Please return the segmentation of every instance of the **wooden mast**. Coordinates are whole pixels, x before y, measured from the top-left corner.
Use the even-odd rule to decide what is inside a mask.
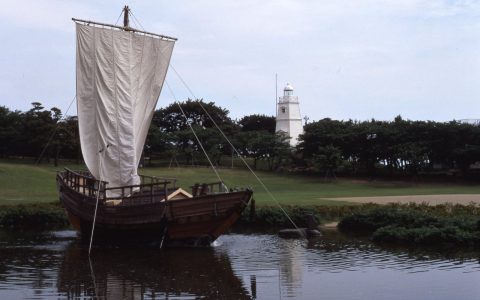
[[[126,5],[125,5],[123,10],[124,12],[124,29],[126,30],[130,30],[129,23],[129,7]]]

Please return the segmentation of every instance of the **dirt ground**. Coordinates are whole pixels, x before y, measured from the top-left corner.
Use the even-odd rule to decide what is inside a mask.
[[[332,198],[323,198],[321,199],[329,200],[344,201],[358,203],[376,203],[380,204],[395,203],[408,203],[412,202],[419,203],[427,203],[433,205],[448,203],[457,204],[467,205],[473,202],[473,203],[480,204],[480,194],[452,194],[450,195],[420,195],[398,196],[391,196],[369,197],[354,197]]]

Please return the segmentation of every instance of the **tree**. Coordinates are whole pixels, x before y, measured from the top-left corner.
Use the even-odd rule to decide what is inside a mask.
[[[455,162],[457,166],[463,174],[463,175],[467,175],[469,171],[470,165],[480,160],[480,146],[478,145],[465,145],[465,147],[463,148],[458,148],[454,149],[453,153],[452,153],[455,160]]]
[[[340,149],[330,144],[319,148],[317,153],[313,157],[313,161],[315,168],[319,171],[325,172],[325,177],[331,176],[336,177],[335,173],[340,166],[342,165],[343,161],[342,153]]]
[[[20,142],[21,132],[20,132],[22,121],[22,116],[21,112],[17,111],[11,111],[7,108],[3,106],[0,106],[0,157],[6,157],[12,155],[16,155],[20,149]]]
[[[291,156],[291,150],[288,141],[289,138],[280,133],[272,134],[266,131],[245,131],[237,134],[235,141],[235,145],[242,155],[253,158],[253,168],[258,169],[258,163],[261,159],[267,163],[267,168],[271,170],[278,167]]]
[[[66,158],[75,159],[79,164],[82,158],[81,152],[79,132],[78,125],[78,120],[77,116],[66,116],[58,125],[58,129],[54,140],[59,141],[59,154]]]
[[[234,124],[232,120],[228,116],[229,111],[216,105],[212,102],[205,103],[203,99],[195,100],[188,99],[187,101],[179,103],[173,103],[166,107],[155,111],[153,119],[153,123],[163,132],[174,132],[182,130],[189,129],[188,124],[200,126],[206,128],[211,128],[215,127],[210,117],[211,117],[218,126],[223,127]],[[201,108],[204,107],[208,114]],[[183,116],[182,109],[186,116]]]
[[[193,100],[189,99],[184,102],[171,104],[165,108],[155,111],[151,128],[148,136],[157,143],[152,144],[154,150],[167,151],[166,155],[172,155],[172,147],[175,148],[175,156],[177,153],[183,156],[188,164],[193,162],[197,155],[203,161],[204,154],[195,137],[191,131],[190,126],[194,129],[203,146],[213,163],[219,165],[223,154],[230,154],[231,148],[216,127],[216,123],[227,136],[232,136],[239,131],[239,126],[232,121],[228,115],[228,110],[218,106],[211,102],[206,103],[202,99],[198,100]],[[166,144],[161,147],[159,137],[162,137],[162,142]]]
[[[291,161],[292,154],[292,148],[289,143],[290,137],[285,134],[286,133],[281,132],[277,132],[275,135],[275,140],[272,153],[269,157],[269,170],[277,169],[284,166]]]
[[[270,116],[254,114],[252,115],[245,116],[238,121],[242,131],[266,131],[272,134],[275,133],[276,121],[275,116]]]
[[[54,109],[54,111],[46,110],[43,107],[40,102],[33,102],[32,104],[33,108],[23,114],[21,130],[21,141],[24,146],[20,150],[22,155],[36,157],[40,159],[40,155],[45,147],[46,147],[50,137],[54,131],[57,120],[53,117],[58,117],[59,109]],[[48,160],[52,153],[49,151],[45,151],[45,154]]]

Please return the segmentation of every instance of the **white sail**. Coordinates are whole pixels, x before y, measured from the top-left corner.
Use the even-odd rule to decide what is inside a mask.
[[[110,187],[139,184],[140,180],[137,173],[137,169],[154,110],[163,85],[174,45],[174,41],[111,28],[102,28],[76,23],[77,37],[77,103],[81,148],[86,165],[95,178],[107,181]]]

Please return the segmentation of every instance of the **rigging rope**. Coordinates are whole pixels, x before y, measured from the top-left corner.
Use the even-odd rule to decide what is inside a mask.
[[[145,29],[135,16],[130,9],[129,11],[128,11],[130,15],[134,18],[134,22],[138,24],[142,29],[143,31],[147,31]]]
[[[196,133],[188,119],[188,118],[185,113],[181,106],[167,81],[165,79],[165,85],[166,83],[167,87],[175,101],[186,121],[186,122],[190,128],[208,161],[211,166],[217,177],[223,185],[225,185],[223,180],[221,178],[216,168],[213,164],[208,155]]]
[[[120,13],[119,17],[118,17],[116,22],[115,25],[117,25],[124,11],[123,8]]]
[[[304,238],[306,237],[296,224],[291,218],[275,197],[270,191],[264,183],[257,175],[236,148],[231,142],[220,127],[219,127],[210,114],[201,103],[199,100],[199,104],[202,109],[210,119],[214,125],[231,147],[248,169],[253,175],[270,197],[274,201],[294,227],[301,233]],[[171,63],[170,66],[175,73],[186,88],[190,93],[194,99],[198,99],[193,92],[187,84],[173,66]]]
[[[195,137],[205,156],[216,175],[219,180],[222,184],[225,189],[228,190],[228,189],[218,172],[216,168],[210,159],[208,155],[196,133],[188,119],[179,102],[176,97],[167,80],[165,80],[165,84],[166,84],[168,89],[175,101],[186,121],[191,130]],[[143,31],[147,31],[145,29],[140,22],[133,13],[129,9],[129,14],[134,18],[134,22],[138,24],[142,29]],[[164,54],[160,52],[161,56],[162,55]],[[169,66],[173,66],[170,63]]]
[[[76,94],[71,101],[67,109],[62,117],[57,121],[56,126],[53,132],[49,138],[46,145],[43,149],[40,155],[35,164],[36,166],[41,160],[46,150],[52,141],[61,123],[67,116],[67,114],[71,107],[73,103],[76,98]]]
[[[94,294],[95,298],[98,298],[97,292],[97,288],[95,274],[93,268],[92,262],[90,258],[90,255],[88,258],[89,262],[90,270],[91,275],[94,287]]]
[[[214,120],[208,112],[200,102],[198,102],[203,111],[204,111],[213,123],[217,129],[222,135],[248,169],[253,175],[270,197],[274,201],[294,227],[301,233],[304,238],[306,238],[305,234],[299,228],[284,209],[279,202],[253,170],[248,164],[221,129]],[[190,93],[194,99],[198,99],[197,98],[186,82],[173,66],[170,62],[169,65],[173,70],[182,83]],[[191,125],[187,122],[195,136],[210,163],[218,178],[223,182],[215,169],[203,147],[195,133]],[[179,103],[175,97],[167,81],[165,80],[167,86],[175,100],[175,101],[180,108]],[[133,14],[129,11],[130,13],[136,21],[142,28],[145,32],[145,30],[141,24]],[[182,109],[182,113],[186,119],[186,116]]]

